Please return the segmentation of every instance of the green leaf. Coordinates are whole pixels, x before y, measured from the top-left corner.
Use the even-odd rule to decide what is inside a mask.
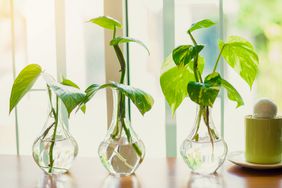
[[[84,104],[82,104],[80,108],[80,109],[84,114],[86,111],[86,105]]]
[[[89,86],[88,87],[85,91],[86,95],[84,99],[78,106],[77,111],[80,109],[84,114],[86,110],[86,103],[92,99],[98,90],[102,89],[104,85],[93,84]]]
[[[68,79],[64,78],[63,77],[63,81],[60,83],[67,86],[75,87],[74,88],[80,89],[78,85],[72,81]]]
[[[189,63],[194,58],[195,58],[204,47],[203,45],[198,45],[194,46],[190,45],[182,45],[174,49],[172,54],[173,58],[174,61],[176,65],[180,65],[181,64],[185,65]]]
[[[44,78],[48,85],[55,94],[61,99],[65,106],[68,112],[68,115],[79,105],[85,100],[86,96],[86,94],[82,91],[74,87],[61,84],[55,81],[55,79],[50,75],[46,73],[45,73],[41,75],[44,77],[42,78]]]
[[[205,78],[204,83],[196,82],[193,81],[188,83],[188,87],[187,88],[190,99],[198,104],[202,106],[210,106],[212,107],[216,98],[218,95],[221,85],[221,78],[219,74],[215,72],[209,75]]]
[[[36,64],[29,64],[31,65],[27,65],[19,74],[15,80],[13,84],[11,93],[10,98],[10,107],[9,111],[11,112],[13,109],[23,97],[32,87],[39,76],[41,74],[42,70],[40,66]]]
[[[85,100],[85,98],[86,94],[78,89],[73,87],[67,86],[57,83],[52,83],[54,84],[49,85],[50,87],[54,92],[63,102],[67,110],[69,115],[73,110],[74,109]]]
[[[107,29],[114,30],[115,26],[117,28],[122,28],[122,27],[121,23],[117,20],[108,16],[102,16],[100,17],[99,17],[89,20],[89,22],[96,24],[102,27]]]
[[[176,66],[172,58],[172,55],[169,55],[165,60],[165,61],[162,67],[162,74],[160,78],[160,83],[162,90],[163,93],[171,109],[173,114],[174,114],[176,110],[188,94],[187,91],[187,86],[190,81],[194,81],[195,80],[193,70],[193,59],[192,62],[185,66],[184,65]],[[200,56],[199,55],[198,63],[200,72],[202,72],[204,68],[204,59]]]
[[[87,96],[85,102],[85,103],[89,101],[97,92],[99,90],[105,88],[113,88],[117,89],[121,92],[125,94],[126,96],[130,98],[130,99],[135,105],[141,113],[143,115],[152,108],[154,101],[152,97],[150,95],[143,91],[139,89],[119,83],[113,82],[107,84],[101,85],[94,84],[89,86],[85,91]]]
[[[111,87],[115,88],[117,89],[123,93],[128,97],[129,97],[132,102],[133,102],[140,112],[143,115],[151,109],[154,103],[154,101],[152,97],[147,93],[137,88],[136,88],[126,85],[114,82],[111,82]]]
[[[80,89],[78,85],[72,81],[68,79],[64,78],[62,82],[60,83],[67,86],[70,86],[75,88]],[[87,105],[83,104],[80,106],[80,110],[84,113],[86,112],[86,106]]]
[[[120,44],[125,43],[133,42],[138,44],[145,48],[147,50],[148,54],[150,54],[149,50],[145,44],[141,41],[133,38],[125,37],[117,37],[113,39],[112,39],[110,43],[111,46],[112,44],[112,46]]]
[[[227,91],[228,98],[233,101],[237,102],[237,108],[243,105],[244,105],[243,99],[242,98],[238,92],[230,83],[223,79],[221,79],[221,84]]]
[[[205,20],[202,20],[193,24],[192,25],[188,30],[187,32],[191,32],[190,33],[196,30],[203,28],[208,28],[216,24],[212,21],[208,19],[203,19]]]
[[[96,92],[102,88],[103,88],[103,85],[101,86],[97,84],[93,84],[91,85],[85,90],[86,96],[84,103],[87,103],[96,93]]]
[[[236,36],[230,36],[227,41],[227,44],[220,40],[219,43],[219,47],[221,51],[222,49],[222,55],[228,64],[246,81],[250,87],[251,88],[256,77],[258,70],[259,59],[251,43],[250,43],[246,40],[240,37]]]

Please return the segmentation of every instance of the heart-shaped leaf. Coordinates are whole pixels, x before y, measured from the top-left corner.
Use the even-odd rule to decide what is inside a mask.
[[[225,44],[221,39],[219,42],[219,47],[221,51],[222,49],[222,55],[228,64],[246,81],[251,88],[252,86],[258,71],[259,58],[254,49],[254,48],[251,43],[250,43],[246,40],[240,37],[236,36],[230,36]]]
[[[202,106],[208,106],[212,107],[218,95],[221,85],[221,78],[219,74],[215,72],[209,75],[205,78],[204,83],[196,82],[193,81],[188,83],[188,87],[187,88],[190,99],[198,104]]]
[[[192,25],[188,30],[187,32],[191,32],[190,33],[196,30],[203,28],[208,28],[216,24],[212,21],[208,19],[203,19],[205,20],[202,20],[192,24]]]
[[[195,80],[193,70],[193,66],[194,62],[190,63],[185,66],[181,65],[179,66],[175,66],[175,64],[172,58],[172,55],[169,55],[166,59],[162,67],[162,74],[160,78],[160,83],[162,90],[163,93],[171,109],[173,114],[174,114],[176,110],[188,94],[187,91],[187,86],[190,81],[194,81]],[[204,59],[200,56],[199,55],[198,64],[200,72],[202,72],[204,68]]]
[[[148,54],[150,54],[149,50],[145,44],[141,41],[133,38],[125,37],[117,37],[113,39],[112,39],[110,43],[110,45],[116,45],[120,44],[125,43],[133,42],[138,44],[145,48],[147,50]]]
[[[137,88],[132,87],[127,85],[121,84],[115,82],[111,82],[112,86],[112,87],[117,89],[123,93],[128,97],[129,97],[132,102],[133,102],[140,112],[143,115],[151,109],[154,103],[154,101],[152,97],[147,93]]]
[[[172,54],[173,58],[174,61],[176,65],[180,65],[181,64],[185,65],[189,63],[194,58],[195,58],[204,47],[203,45],[194,45],[196,46],[188,45],[182,45],[174,49]]]
[[[111,17],[107,16],[103,16],[95,18],[94,18],[88,21],[90,22],[98,25],[102,27],[107,29],[114,30],[116,28],[122,28],[122,27],[121,23],[117,20]]]
[[[19,74],[15,80],[13,85],[10,97],[10,107],[9,111],[11,112],[13,109],[19,102],[23,97],[32,87],[39,76],[41,74],[42,70],[40,66],[36,64],[29,64],[31,65],[27,65]]]
[[[55,94],[61,99],[65,106],[68,112],[68,115],[70,115],[73,110],[74,109],[84,101],[85,101],[86,95],[84,92],[74,87],[61,84],[56,82],[54,78],[50,75],[46,73],[43,73],[42,75],[48,85]]]
[[[107,84],[101,85],[94,84],[89,86],[85,91],[87,96],[85,101],[83,102],[85,103],[89,101],[100,89],[107,88],[113,88],[118,90],[130,98],[130,99],[135,105],[141,113],[143,115],[151,109],[153,105],[154,101],[152,97],[147,93],[139,89],[126,85],[114,82],[112,82]]]
[[[67,86],[70,86],[75,88],[80,89],[78,85],[72,81],[68,79],[64,78],[62,82],[60,83]],[[80,110],[84,113],[86,112],[86,105],[85,104],[81,104],[80,106]]]
[[[222,87],[224,87],[227,91],[227,95],[230,100],[237,102],[237,108],[243,105],[244,105],[243,99],[242,98],[236,89],[227,81],[223,79],[221,79],[221,83]]]

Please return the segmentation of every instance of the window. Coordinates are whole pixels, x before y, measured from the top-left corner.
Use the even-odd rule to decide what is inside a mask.
[[[80,1],[76,0],[60,1],[36,0],[15,1],[14,6],[10,7],[12,0],[8,1],[0,0],[0,97],[0,154],[16,154],[18,145],[20,154],[30,154],[32,143],[38,135],[47,117],[48,103],[44,82],[39,80],[34,88],[19,105],[16,112],[8,114],[9,96],[14,77],[26,65],[32,63],[40,64],[50,73],[55,76],[62,74],[79,83],[83,88],[92,83],[103,83],[118,76],[118,73],[111,74],[116,62],[110,59],[116,57],[108,46],[107,33],[102,29],[86,22],[91,18],[106,14],[111,16],[120,18],[128,32],[129,36],[142,40],[150,49],[150,55],[138,45],[130,44],[128,49],[124,48],[130,64],[129,81],[133,86],[141,88],[151,94],[155,100],[154,108],[142,118],[135,106],[131,105],[131,113],[132,125],[145,144],[147,156],[152,157],[174,156],[194,123],[195,113],[195,105],[186,99],[177,112],[175,118],[171,118],[159,84],[160,69],[163,59],[176,46],[190,41],[185,32],[190,24],[200,19],[209,18],[217,22],[217,26],[197,33],[197,38],[201,43],[210,44],[203,54],[206,60],[206,70],[211,69],[218,53],[217,40],[233,34],[245,36],[254,43],[260,56],[260,73],[251,92],[249,87],[240,79],[238,75],[221,61],[221,70],[242,96],[246,105],[237,109],[235,103],[225,100],[226,93],[218,98],[213,109],[213,117],[216,125],[224,134],[230,150],[242,150],[244,146],[244,116],[252,113],[252,107],[258,97],[268,97],[272,99],[282,108],[282,99],[280,98],[282,79],[280,75],[281,59],[282,22],[280,12],[281,3],[277,1],[269,2],[250,0],[183,0],[129,0],[104,1],[94,0],[88,0]],[[105,101],[111,98],[102,90],[88,105],[86,114],[78,113],[70,119],[71,132],[78,142],[80,149],[80,156],[97,156],[97,149],[105,134],[110,117],[111,105]],[[257,14],[269,15],[257,20]],[[14,20],[10,11],[14,11]],[[18,126],[18,135],[15,133]]]

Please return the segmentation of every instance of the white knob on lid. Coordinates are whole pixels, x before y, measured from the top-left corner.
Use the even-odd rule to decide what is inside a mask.
[[[276,116],[277,112],[277,108],[276,104],[274,104],[271,100],[267,99],[261,99],[259,100],[258,100],[254,107],[254,117],[261,118],[274,118]]]

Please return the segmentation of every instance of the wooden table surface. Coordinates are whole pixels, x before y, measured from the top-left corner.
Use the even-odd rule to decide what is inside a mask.
[[[147,158],[141,165],[134,176],[120,178],[109,176],[97,158],[78,158],[75,162],[73,167],[69,173],[61,176],[55,177],[46,176],[36,165],[31,156],[23,156],[19,157],[8,155],[0,155],[0,187],[3,188],[119,188],[117,187],[126,188],[226,188],[282,188],[282,169],[263,171],[258,171],[245,169],[234,165],[228,162],[225,163],[223,168],[219,170],[217,175],[201,176],[190,173],[188,168],[181,159],[176,159],[172,158],[168,159],[163,158],[157,159],[151,159]]]

